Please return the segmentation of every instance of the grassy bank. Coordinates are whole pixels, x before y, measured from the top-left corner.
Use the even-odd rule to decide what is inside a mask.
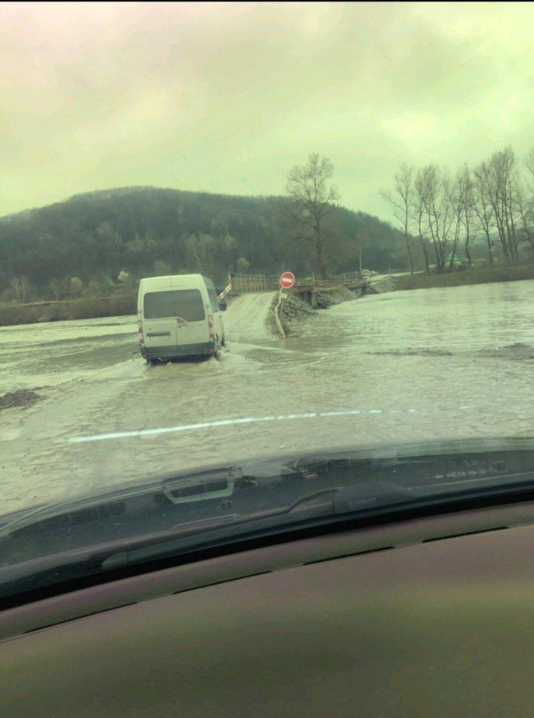
[[[396,288],[400,290],[405,290],[472,285],[484,283],[503,282],[534,279],[534,264],[517,267],[480,268],[441,274],[432,275],[420,274],[399,276],[395,278]]]
[[[41,302],[30,304],[0,304],[0,326],[67,320],[74,320],[103,317],[130,315],[135,315],[137,310],[137,295],[118,295],[106,298],[89,298],[64,301]]]

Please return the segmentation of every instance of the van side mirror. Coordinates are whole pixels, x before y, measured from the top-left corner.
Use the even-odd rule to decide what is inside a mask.
[[[222,311],[226,311],[227,307],[227,303],[225,299],[223,299],[223,300],[219,302],[219,309]]]

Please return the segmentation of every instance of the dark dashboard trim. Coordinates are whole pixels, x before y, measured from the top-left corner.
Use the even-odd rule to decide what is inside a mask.
[[[431,516],[404,518],[367,526],[337,526],[337,531],[304,536],[295,534],[290,538],[273,537],[247,545],[224,547],[192,556],[182,557],[179,565],[161,565],[161,561],[149,572],[138,566],[120,571],[121,576],[107,576],[107,583],[93,581],[92,586],[75,581],[70,591],[48,596],[28,596],[25,604],[9,608],[0,614],[0,642],[11,639],[24,633],[103,611],[168,595],[187,592],[218,584],[310,564],[406,547],[429,542],[530,525],[534,523],[534,500],[499,505],[458,510]]]

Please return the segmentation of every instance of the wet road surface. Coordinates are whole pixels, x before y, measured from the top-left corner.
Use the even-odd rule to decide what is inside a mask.
[[[29,408],[0,411],[0,499],[4,511],[138,478],[220,462],[238,463],[241,459],[334,447],[483,436],[534,436],[534,408],[530,399],[534,362],[534,281],[391,293],[367,297],[323,310],[300,327],[299,336],[281,340],[270,332],[267,319],[274,295],[268,294],[241,296],[231,303],[225,316],[227,347],[219,360],[183,361],[148,368],[138,353],[135,316],[0,328],[0,384],[2,392],[40,387],[41,402]]]

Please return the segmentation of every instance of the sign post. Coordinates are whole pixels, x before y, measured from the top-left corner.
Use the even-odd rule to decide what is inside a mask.
[[[279,282],[282,289],[289,289],[293,287],[295,283],[296,279],[292,272],[288,271],[283,273],[280,277]]]

